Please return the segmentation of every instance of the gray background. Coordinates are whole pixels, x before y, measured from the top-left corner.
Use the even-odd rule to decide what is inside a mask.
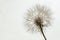
[[[50,8],[53,14],[54,18],[52,24],[52,26],[50,26],[47,28],[46,29],[45,31],[44,29],[47,39],[50,40],[60,40],[60,0],[0,0],[0,40],[44,40],[42,35],[39,33],[32,33],[26,32],[26,31],[24,27],[25,27],[23,24],[25,12],[26,12],[28,8],[32,7],[37,4],[40,4],[46,6]]]

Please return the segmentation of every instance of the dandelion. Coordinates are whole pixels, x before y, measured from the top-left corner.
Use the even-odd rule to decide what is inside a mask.
[[[47,40],[47,39],[44,34],[43,29],[43,27],[48,27],[46,26],[50,25],[50,21],[51,17],[50,18],[50,13],[49,9],[45,8],[44,6],[36,5],[35,7],[29,10],[28,10],[27,14],[26,23],[29,29],[29,30],[41,32],[45,40]]]

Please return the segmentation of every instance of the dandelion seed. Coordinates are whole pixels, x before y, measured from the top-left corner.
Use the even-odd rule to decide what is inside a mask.
[[[44,34],[43,29],[43,27],[48,26],[50,24],[50,20],[51,18],[49,14],[50,14],[50,13],[49,9],[45,8],[44,6],[36,5],[36,7],[35,7],[30,10],[28,10],[27,16],[26,21],[27,19],[26,24],[28,25],[29,29],[29,30],[41,32],[45,40],[47,40],[47,39]]]

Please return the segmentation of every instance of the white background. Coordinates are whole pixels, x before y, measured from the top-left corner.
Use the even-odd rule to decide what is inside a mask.
[[[39,33],[32,33],[26,32],[25,28],[23,27],[25,27],[23,22],[24,20],[23,21],[24,17],[25,13],[26,15],[25,11],[26,12],[28,8],[32,7],[37,4],[43,5],[49,7],[53,13],[54,18],[54,22],[52,22],[52,26],[47,28],[45,31],[46,36],[48,40],[60,40],[60,0],[0,0],[0,40],[44,40],[42,35]]]

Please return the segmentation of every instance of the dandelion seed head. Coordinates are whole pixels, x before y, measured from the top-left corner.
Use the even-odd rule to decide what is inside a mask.
[[[26,19],[26,23],[29,29],[29,30],[34,31],[40,31],[39,27],[41,23],[42,27],[48,26],[50,24],[50,20],[51,18],[49,14],[50,14],[50,13],[49,9],[45,8],[44,6],[36,5],[35,7],[29,10],[28,10]]]

